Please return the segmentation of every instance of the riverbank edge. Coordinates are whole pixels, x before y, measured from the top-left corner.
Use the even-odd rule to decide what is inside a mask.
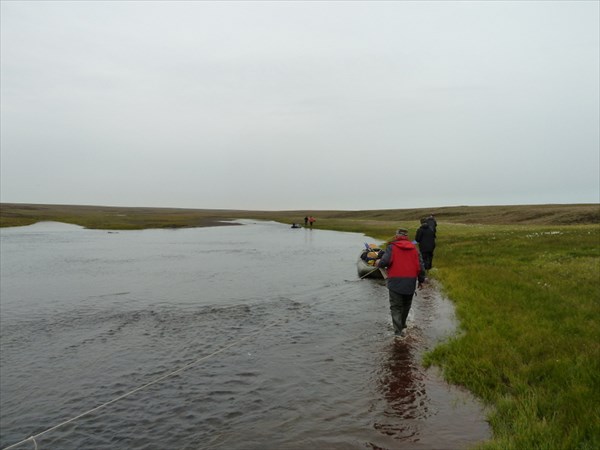
[[[474,401],[481,410],[481,421],[489,422],[486,418],[491,411],[489,404],[486,404],[463,385],[457,384],[449,383],[444,374],[443,366],[435,364],[423,364],[424,358],[439,345],[443,344],[450,337],[443,339],[436,345],[421,349],[418,355],[418,359],[421,364],[425,374],[429,377],[432,382],[440,382],[445,383],[446,388],[452,390],[457,397],[464,396],[470,401]],[[196,227],[210,227],[228,225],[243,225],[243,223],[227,222],[209,219],[204,221]],[[443,288],[435,278],[431,276],[429,288],[434,290],[440,295],[442,295]],[[452,305],[453,315],[456,322],[456,327],[451,334],[451,336],[459,332],[460,323],[456,316],[456,312],[452,300],[446,298]],[[48,222],[53,222],[71,225],[82,226],[75,223],[41,220],[23,226],[33,225],[37,223]],[[325,226],[321,226],[319,230],[345,232],[333,227],[330,229]],[[366,233],[361,234],[365,234],[365,238],[384,240],[381,236],[377,237]],[[96,230],[106,230],[110,232],[116,229],[109,227]],[[120,231],[135,231],[139,228],[131,229],[125,229],[119,228]],[[248,220],[247,216],[231,220]],[[289,224],[274,220],[272,221],[286,226]],[[310,232],[317,231],[307,227],[305,231]],[[192,228],[190,227],[167,227],[170,228]],[[251,220],[268,220],[267,219],[248,219]],[[153,229],[144,227],[139,229]]]

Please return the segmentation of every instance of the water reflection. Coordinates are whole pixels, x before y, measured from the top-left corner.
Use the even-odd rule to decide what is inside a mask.
[[[391,343],[388,350],[387,359],[384,363],[378,385],[379,389],[387,403],[380,421],[374,424],[375,429],[395,439],[406,441],[419,435],[419,420],[425,419],[428,415],[427,396],[424,381],[424,374],[418,364],[419,359],[415,354],[415,339],[409,336],[402,340],[396,339]]]
[[[409,450],[454,450],[468,447],[478,440],[482,441],[489,438],[489,429],[480,406],[463,390],[445,383],[436,367],[425,369],[422,364],[423,354],[453,333],[456,327],[451,301],[442,296],[433,283],[420,292],[413,302],[407,337],[400,339],[389,338],[382,346],[379,356],[376,389],[379,395],[372,408],[379,412],[372,426],[380,434],[380,438],[369,441],[368,446],[376,450],[390,450],[394,449]]]

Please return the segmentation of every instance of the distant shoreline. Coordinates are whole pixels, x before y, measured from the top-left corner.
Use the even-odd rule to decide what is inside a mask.
[[[231,225],[223,222],[239,219],[273,220],[285,223],[302,223],[305,215],[312,215],[318,218],[314,228],[329,228],[338,229],[343,222],[344,227],[352,225],[355,229],[367,228],[375,222],[381,225],[389,224],[392,229],[399,222],[418,223],[419,219],[433,213],[438,221],[453,223],[474,224],[494,224],[559,225],[581,225],[600,224],[600,204],[485,206],[453,206],[449,207],[351,211],[258,211],[203,209],[93,206],[0,203],[0,227],[23,226],[46,220],[70,223],[93,229],[122,229],[177,228]]]
[[[12,228],[29,226],[45,222],[51,222],[60,223],[68,225],[79,226],[83,228],[114,231],[140,230],[147,229],[172,229],[195,228],[205,227],[228,226],[237,226],[242,225],[239,223],[235,223],[228,221],[206,219],[202,221],[198,221],[196,225],[191,226],[185,225],[179,226],[175,225],[171,226],[151,227],[147,227],[143,226],[139,227],[115,228],[110,225],[102,228],[88,227],[75,223],[49,219],[45,219],[20,225],[6,225],[2,224],[0,228]]]

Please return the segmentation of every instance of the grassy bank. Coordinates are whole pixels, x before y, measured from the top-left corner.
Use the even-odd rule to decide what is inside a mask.
[[[169,208],[135,208],[99,206],[51,205],[9,204],[0,204],[0,227],[23,226],[33,224],[40,221],[55,221],[74,224],[93,229],[104,229],[127,230],[155,228],[177,228],[211,226],[223,223],[221,221],[234,219],[236,215],[223,210],[193,210]]]
[[[316,227],[349,230],[362,232],[373,229],[384,233],[387,226],[392,230],[399,221],[417,223],[420,218],[433,212],[439,221],[450,223],[475,224],[527,224],[531,225],[582,224],[600,224],[600,206],[595,204],[552,205],[484,206],[469,207],[463,206],[432,208],[356,211],[254,211],[232,210],[209,210],[170,208],[144,208],[100,206],[54,205],[20,204],[0,203],[0,227],[29,225],[42,220],[60,221],[97,229],[124,229],[169,228],[208,226],[215,225],[220,221],[241,218],[275,220],[286,223],[302,223],[305,215],[310,214],[317,217]]]
[[[569,226],[555,227],[523,226],[471,226],[445,225],[440,230],[440,244],[435,256],[437,269],[435,275],[456,305],[462,332],[459,336],[434,350],[427,358],[427,362],[442,366],[449,381],[464,385],[495,408],[490,418],[494,432],[495,440],[481,448],[490,449],[600,449],[600,231],[598,226]]]
[[[541,205],[524,207],[467,207],[439,208],[434,211],[438,219],[438,245],[431,274],[441,282],[446,293],[455,303],[462,330],[458,335],[426,356],[426,364],[440,365],[449,381],[465,386],[491,406],[490,419],[495,439],[480,446],[486,449],[563,449],[588,450],[600,448],[600,209],[597,205]],[[61,220],[91,227],[122,225],[125,218],[128,227],[148,225],[196,226],[200,223],[238,217],[275,220],[289,223],[302,221],[304,212],[272,212],[114,209],[106,211],[91,207],[84,217],[78,207],[46,208],[41,216],[39,206],[32,205],[30,210],[1,206],[0,217],[3,226],[14,220]],[[383,241],[389,238],[398,225],[409,226],[413,237],[420,217],[430,210],[390,210],[386,211],[330,211],[312,212],[317,218],[316,228],[361,232]]]

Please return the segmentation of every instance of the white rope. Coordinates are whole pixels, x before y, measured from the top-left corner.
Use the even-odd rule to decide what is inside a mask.
[[[185,365],[174,371],[159,377],[154,380],[147,383],[132,390],[109,401],[89,410],[37,434],[29,437],[9,446],[4,448],[3,450],[8,450],[31,440],[34,444],[36,450],[37,450],[37,443],[34,439],[59,428],[89,414],[116,402],[137,392],[183,371],[190,367],[195,365],[240,343],[263,332],[267,329],[272,327],[279,322],[276,322],[263,328],[257,332],[236,341],[212,353]]]

